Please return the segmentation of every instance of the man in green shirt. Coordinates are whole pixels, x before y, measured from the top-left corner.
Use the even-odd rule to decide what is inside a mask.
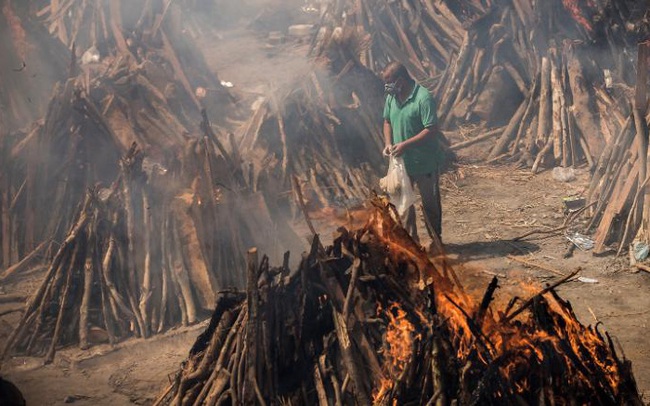
[[[427,230],[434,241],[441,241],[441,205],[439,183],[439,170],[444,158],[444,153],[436,139],[437,125],[436,103],[426,88],[416,83],[402,64],[393,61],[387,66],[382,74],[387,95],[383,113],[383,133],[385,142],[384,155],[403,156],[407,173],[421,195],[423,209]],[[406,227],[411,236],[419,243],[414,206],[408,209],[406,217]]]

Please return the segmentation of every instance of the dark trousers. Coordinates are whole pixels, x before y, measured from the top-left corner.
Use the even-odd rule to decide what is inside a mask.
[[[435,172],[423,175],[410,176],[411,181],[418,190],[422,200],[422,205],[427,231],[432,239],[434,232],[440,240],[441,239],[442,229],[442,213],[440,192],[439,183],[439,173]],[[415,205],[412,205],[406,213],[406,228],[409,233],[415,240],[419,242],[419,238],[417,229]]]

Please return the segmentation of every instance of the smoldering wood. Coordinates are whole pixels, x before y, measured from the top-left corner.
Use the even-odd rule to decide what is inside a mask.
[[[626,359],[619,359],[609,338],[593,327],[580,324],[568,303],[558,296],[554,288],[568,279],[562,279],[529,298],[514,313],[496,308],[490,299],[498,283],[495,277],[480,303],[474,303],[456,282],[451,268],[443,262],[432,262],[400,225],[394,209],[379,200],[372,200],[368,224],[356,230],[340,229],[332,245],[320,251],[315,237],[310,254],[305,254],[297,272],[287,276],[264,260],[248,262],[255,267],[256,282],[249,284],[246,292],[226,293],[220,296],[209,326],[196,342],[173,380],[157,399],[156,405],[213,403],[222,397],[234,402],[250,390],[253,403],[270,404],[278,400],[295,404],[357,404],[363,402],[378,404],[408,403],[473,402],[488,404],[518,403],[551,405],[573,401],[642,404]],[[399,345],[387,335],[396,328],[396,318],[413,327],[399,340],[412,342],[399,362],[391,356],[391,346]],[[258,352],[257,365],[240,362],[242,354],[235,341],[249,343],[246,347]],[[359,374],[360,370],[369,370],[371,362],[368,353],[376,356],[380,366],[379,374]],[[507,342],[495,345],[501,333],[508,336]],[[256,319],[250,318],[252,305],[260,312]],[[526,345],[512,337],[526,337]],[[545,361],[531,354],[538,351]],[[368,344],[370,353],[360,350]],[[247,302],[257,295],[256,304]]]

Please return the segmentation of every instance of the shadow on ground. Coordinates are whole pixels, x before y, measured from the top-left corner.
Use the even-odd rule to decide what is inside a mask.
[[[464,261],[488,259],[506,257],[509,255],[517,255],[534,253],[540,250],[539,246],[533,243],[522,241],[515,242],[511,240],[495,240],[493,241],[486,241],[472,242],[464,244],[458,244],[452,243],[444,245],[446,254],[453,256],[458,261],[462,262]]]

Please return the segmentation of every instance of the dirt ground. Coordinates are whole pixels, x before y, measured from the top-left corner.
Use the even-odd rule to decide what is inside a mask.
[[[567,183],[554,180],[549,170],[536,175],[506,166],[490,167],[472,163],[466,158],[458,173],[446,177],[442,183],[443,209],[443,237],[447,252],[463,282],[469,290],[483,290],[494,275],[499,275],[501,289],[497,293],[497,300],[506,301],[514,294],[527,295],[521,286],[539,286],[562,277],[556,273],[568,273],[580,267],[583,280],[567,283],[558,289],[561,296],[570,301],[583,324],[595,324],[598,320],[615,337],[630,360],[641,391],[650,392],[650,340],[645,339],[650,315],[650,274],[632,272],[627,265],[627,259],[612,256],[596,257],[589,252],[576,249],[571,258],[562,258],[569,245],[563,234],[535,234],[522,241],[512,242],[514,238],[532,231],[550,231],[564,223],[562,197],[582,194],[588,183],[588,172],[577,170],[577,179]],[[15,357],[2,364],[1,374],[16,384],[23,392],[29,405],[57,405],[67,403],[88,405],[150,404],[164,386],[186,356],[195,339],[207,324],[202,323],[147,340],[131,340],[114,347],[98,346],[86,351],[70,348],[59,351],[53,364],[43,366],[40,358]],[[305,45],[294,41],[283,44],[281,49],[270,49],[258,36],[238,28],[221,34],[204,42],[207,58],[222,80],[233,82],[240,94],[258,95],[265,93],[269,83],[281,84],[308,67],[301,52]],[[0,287],[0,294],[32,294],[43,275],[36,273],[10,285]],[[15,312],[0,317],[0,347],[18,320],[20,313]],[[324,235],[331,233],[326,224],[318,223],[318,231]],[[0,313],[16,308],[16,304],[0,304]],[[527,266],[509,256],[540,265],[546,268]],[[304,225],[297,223],[297,229],[304,229]],[[244,97],[247,103],[255,98]],[[577,219],[576,226],[585,219]]]

